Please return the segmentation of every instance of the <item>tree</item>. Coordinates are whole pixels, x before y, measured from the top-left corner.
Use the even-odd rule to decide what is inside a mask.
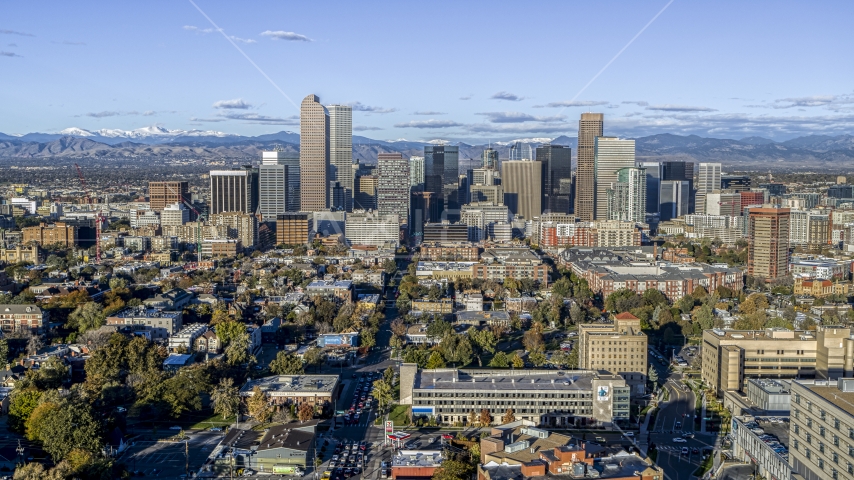
[[[562,300],[568,298],[572,296],[572,284],[569,279],[565,277],[562,277],[551,285],[551,289],[552,295],[557,297]]]
[[[239,389],[234,385],[234,381],[230,378],[224,377],[211,393],[211,400],[214,412],[223,418],[227,418],[236,413],[240,404]]]
[[[56,463],[67,456],[70,451],[77,448],[94,452],[99,451],[102,445],[101,432],[101,425],[93,414],[91,406],[87,403],[72,401],[63,401],[60,406],[41,422],[39,438],[45,451],[51,455]]]
[[[546,363],[546,356],[541,350],[537,350],[530,353],[528,357],[531,363],[536,366],[541,366]]]
[[[437,351],[433,351],[428,360],[425,367],[426,369],[430,369],[445,368],[446,366],[445,361],[441,353]]]
[[[468,417],[468,421],[470,426],[476,425],[478,422],[478,413],[474,410],[472,410],[469,415]]]
[[[383,373],[383,379],[388,385],[393,386],[394,384],[395,372],[393,368],[394,367],[389,366]]]
[[[473,352],[470,339],[466,336],[456,335],[448,333],[443,338],[439,347],[446,361],[459,366],[464,367],[470,363]]]
[[[398,267],[397,269],[397,264],[394,260],[390,259],[388,259],[383,262],[383,269],[389,276],[393,275],[397,273]]]
[[[250,347],[251,341],[248,333],[244,332],[231,339],[232,340],[226,345],[225,352],[226,363],[231,366],[243,365],[254,360],[250,352]]]
[[[644,291],[641,297],[644,305],[648,306],[657,307],[661,305],[667,305],[667,299],[663,293],[659,289],[651,288]]]
[[[265,393],[257,385],[252,389],[252,394],[246,401],[248,413],[258,421],[264,423],[269,419],[272,413],[268,405],[268,401]]]
[[[714,322],[715,318],[714,314],[710,305],[706,304],[694,310],[693,314],[693,321],[703,330],[710,329],[714,327]]]
[[[739,312],[748,315],[754,313],[758,310],[765,310],[769,305],[767,297],[763,294],[759,293],[751,293],[744,301],[739,304]]]
[[[275,359],[270,362],[270,368],[271,372],[277,375],[299,375],[304,373],[303,361],[299,358],[293,355],[285,353],[284,351],[279,351]]]
[[[576,325],[584,322],[585,318],[584,311],[578,303],[574,302],[573,303],[570,308],[569,314],[570,320],[571,318],[572,324]]]
[[[221,345],[227,346],[231,341],[240,335],[246,333],[246,325],[241,322],[229,319],[216,325],[215,330]]]
[[[515,368],[520,368],[524,367],[524,361],[514,352],[509,358],[509,363]]]
[[[650,364],[648,372],[648,377],[649,381],[653,384],[654,390],[657,390],[658,374],[654,367]]]
[[[9,348],[8,341],[4,338],[0,338],[0,364],[5,365],[9,360]]]
[[[532,329],[524,334],[522,341],[524,348],[530,352],[541,351],[544,349],[545,345],[544,339],[542,333],[536,329]]]
[[[474,466],[470,463],[449,459],[442,462],[442,467],[436,470],[431,480],[467,480],[471,478],[474,473]]]
[[[46,419],[53,415],[59,407],[56,403],[50,402],[45,402],[37,406],[32,412],[25,424],[26,438],[32,441],[39,441],[41,437],[41,433],[43,425]]]
[[[481,365],[482,367],[481,356],[484,352],[494,353],[497,340],[492,331],[487,329],[483,330],[479,330],[472,326],[467,332],[468,335],[473,345],[477,350],[477,356],[480,367]]]
[[[578,368],[579,364],[579,357],[578,348],[573,348],[567,357],[566,364],[568,369],[574,369]]]
[[[440,320],[435,320],[428,325],[427,328],[426,333],[429,338],[439,339],[443,338],[446,334],[454,332],[453,326],[449,323],[443,320],[439,319]]]
[[[226,310],[216,309],[212,314],[212,318],[210,323],[212,326],[216,326],[222,323],[227,322],[232,320],[230,316]]]
[[[311,347],[304,353],[303,358],[304,363],[308,366],[319,367],[323,363],[325,356],[323,352],[320,348],[316,347]]]
[[[73,312],[68,317],[68,324],[69,328],[77,329],[80,333],[90,330],[97,329],[104,325],[105,317],[102,306],[97,303],[93,302],[88,302],[77,306]]]
[[[625,312],[638,307],[642,306],[642,301],[640,296],[632,290],[623,288],[615,291],[605,299],[605,309],[614,312]]]
[[[486,426],[490,425],[492,421],[492,418],[490,413],[488,409],[482,409],[480,413],[479,420],[480,425],[485,427]]]
[[[376,380],[373,384],[374,386],[373,395],[377,400],[380,404],[381,408],[384,408],[390,404],[393,400],[392,386],[383,379],[379,379],[381,380]]]
[[[690,295],[685,295],[676,302],[674,306],[679,309],[681,313],[686,314],[691,312],[694,306],[694,297]]]
[[[13,390],[10,398],[8,426],[13,431],[20,433],[24,433],[26,428],[26,423],[32,413],[38,405],[42,393],[34,388],[20,390],[18,389]]]
[[[507,356],[503,351],[498,351],[491,360],[488,365],[489,367],[498,368],[508,368],[509,364]]]
[[[512,408],[508,408],[502,418],[502,424],[508,424],[513,422],[516,420],[515,417],[514,412]]]
[[[304,422],[312,419],[315,413],[313,405],[306,402],[304,402],[299,405],[297,412],[297,416],[300,422]]]
[[[26,348],[28,355],[35,355],[38,351],[42,349],[44,345],[42,340],[40,336],[36,335],[33,335],[29,337]]]

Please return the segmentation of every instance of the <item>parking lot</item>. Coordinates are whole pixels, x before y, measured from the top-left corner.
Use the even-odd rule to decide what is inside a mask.
[[[177,442],[158,440],[156,438],[136,440],[117,458],[128,466],[128,470],[150,477],[159,478],[178,478],[187,471],[189,465],[189,472],[197,472],[223,436],[220,432],[205,431],[186,435],[187,446],[183,441]]]

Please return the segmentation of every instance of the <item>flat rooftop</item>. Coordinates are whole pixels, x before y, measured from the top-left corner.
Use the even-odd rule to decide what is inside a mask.
[[[439,467],[444,459],[440,450],[400,450],[392,459],[392,467]]]
[[[257,386],[264,392],[271,396],[277,396],[277,394],[281,394],[301,392],[324,393],[332,393],[339,380],[339,375],[275,375],[249,381],[241,388],[240,393],[244,396],[249,396],[254,388]]]
[[[791,341],[814,340],[815,338],[812,332],[800,330],[790,330],[782,328],[770,328],[763,330],[729,330],[717,329],[705,330],[704,334],[708,333],[722,340],[764,340]]]
[[[530,390],[555,391],[591,391],[594,373],[590,371],[516,370],[501,369],[491,370],[474,370],[470,371],[453,369],[436,369],[434,370],[420,370],[415,379],[414,388],[422,390],[438,389],[447,390],[470,390],[468,389],[497,391]]]

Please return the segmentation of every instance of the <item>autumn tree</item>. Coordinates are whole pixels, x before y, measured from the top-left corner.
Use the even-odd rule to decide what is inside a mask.
[[[227,418],[236,412],[240,404],[239,389],[234,385],[234,381],[230,378],[224,377],[211,393],[211,400],[214,412],[223,418]]]
[[[488,409],[482,409],[479,416],[479,421],[480,425],[485,427],[490,425],[492,421],[492,418],[490,413]]]
[[[304,422],[309,420],[313,418],[315,411],[314,406],[307,402],[304,402],[299,405],[297,412],[297,416],[300,422]]]
[[[258,421],[262,423],[266,422],[273,413],[269,407],[267,398],[265,393],[256,385],[252,391],[252,395],[247,400],[247,408],[249,415],[253,417]]]
[[[515,417],[513,409],[509,408],[508,408],[502,418],[502,424],[508,424],[513,422],[516,420]]]

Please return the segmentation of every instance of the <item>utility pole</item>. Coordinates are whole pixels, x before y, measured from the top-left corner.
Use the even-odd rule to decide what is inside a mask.
[[[21,444],[21,441],[22,440],[18,439],[18,445],[16,449],[17,454],[21,459],[20,465],[21,464],[25,464],[24,451],[24,449]]]
[[[188,450],[188,440],[185,439],[185,472],[189,477],[189,469]]]

